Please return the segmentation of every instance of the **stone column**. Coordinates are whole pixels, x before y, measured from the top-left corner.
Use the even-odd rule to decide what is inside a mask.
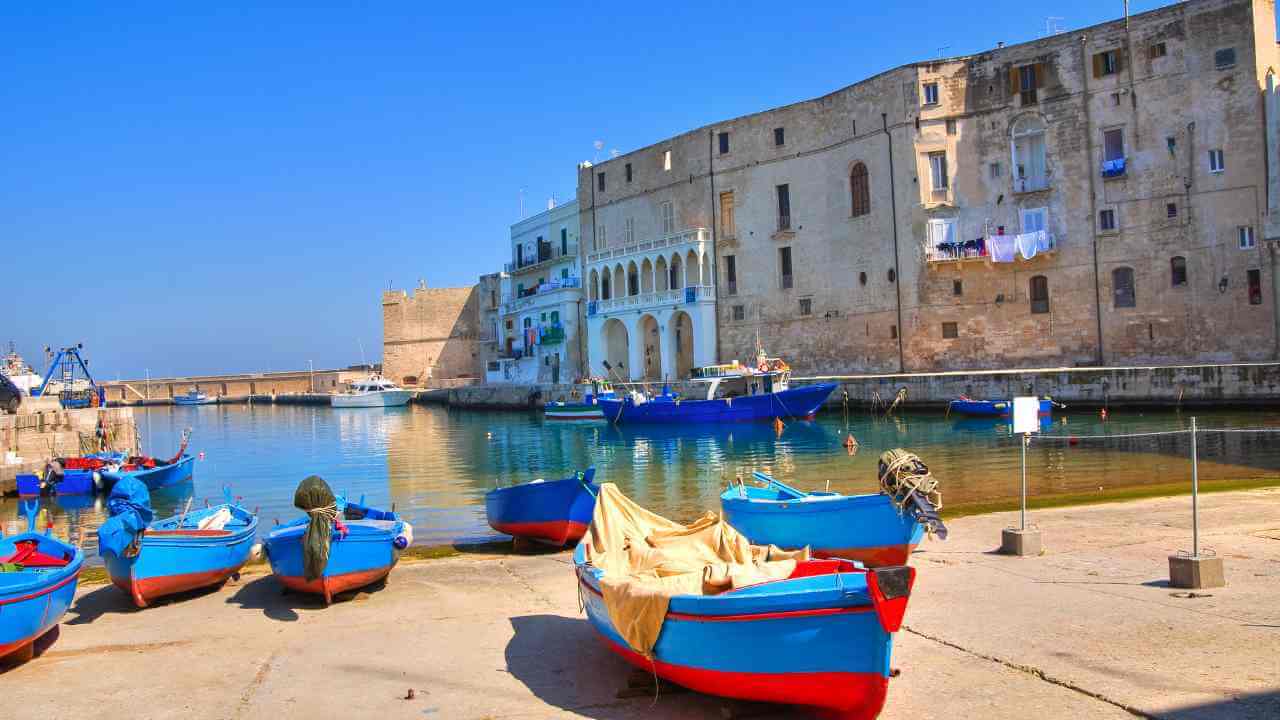
[[[1274,342],[1274,356],[1280,361],[1280,238],[1271,238],[1264,241],[1269,249],[1270,270],[1272,281],[1272,307]]]

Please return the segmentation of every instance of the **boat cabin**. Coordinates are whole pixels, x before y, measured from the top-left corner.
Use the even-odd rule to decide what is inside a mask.
[[[392,382],[380,375],[371,375],[368,379],[355,381],[351,382],[349,392],[357,394],[395,390],[401,389]]]

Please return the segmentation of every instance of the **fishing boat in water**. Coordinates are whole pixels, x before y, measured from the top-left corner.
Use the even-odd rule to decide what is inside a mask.
[[[192,389],[187,394],[175,396],[173,400],[174,405],[191,406],[217,404],[217,398],[211,397],[200,391]]]
[[[604,420],[604,414],[599,403],[599,399],[615,399],[617,396],[609,382],[601,379],[591,379],[585,383],[581,393],[581,399],[572,401],[555,401],[546,403],[544,410],[544,417],[549,420]]]
[[[331,395],[331,407],[340,408],[394,407],[407,405],[412,396],[412,392],[401,388],[394,383],[378,374],[372,374],[367,379],[353,382],[346,392]]]
[[[276,576],[286,588],[298,592],[320,595],[328,606],[337,594],[367,586],[384,578],[397,563],[402,550],[412,544],[412,527],[391,511],[382,510],[336,497],[325,482],[317,476],[310,476],[301,483],[295,494],[295,506],[307,513],[306,517],[275,527],[264,540],[263,549]]]
[[[913,567],[866,569],[842,559],[816,559],[753,545],[711,512],[687,528],[648,512],[622,496],[613,484],[603,484],[590,531],[574,552],[577,581],[589,623],[609,649],[642,670],[694,691],[752,701],[800,705],[829,717],[850,720],[876,717],[885,702],[890,674],[893,634],[900,628],[914,580]],[[645,538],[643,551],[628,548],[627,538]],[[653,568],[664,568],[661,582]]]
[[[701,389],[697,398],[682,398],[665,385],[661,394],[651,396],[637,390],[615,399],[601,399],[599,403],[607,421],[617,423],[713,423],[808,418],[813,416],[837,387],[837,383],[820,383],[790,387],[791,371],[784,361],[761,354],[754,369],[735,364],[696,369],[690,382]]]
[[[28,522],[28,532],[0,538],[0,659],[10,662],[30,659],[33,653],[33,643],[55,627],[73,601],[84,560],[83,550],[53,536],[48,528],[42,533],[36,532],[37,503],[23,503]]]
[[[530,539],[555,546],[562,546],[576,542],[582,537],[591,521],[598,489],[593,483],[595,468],[591,467],[567,478],[549,481],[539,479],[531,482],[490,490],[485,497],[486,514],[489,525],[497,531],[518,538]]]
[[[115,484],[107,501],[109,517],[98,529],[99,550],[113,584],[130,595],[137,607],[144,608],[157,598],[206,587],[216,587],[238,572],[249,559],[257,533],[258,518],[228,496],[224,503],[182,513],[168,519],[154,522],[148,489],[139,479],[129,478]]]
[[[927,532],[943,540],[948,533],[937,512],[942,500],[934,485],[917,483],[915,492],[904,490],[897,479],[901,472],[882,465],[882,492],[875,494],[848,495],[832,492],[803,492],[763,473],[754,473],[754,478],[764,485],[748,485],[740,481],[721,493],[721,504],[726,520],[755,544],[770,544],[785,548],[809,547],[815,556],[839,558],[861,562],[869,567],[904,565]]]
[[[963,396],[955,400],[950,401],[948,408],[948,414],[952,413],[972,417],[1010,417],[1013,405],[1012,400],[976,400]],[[1044,416],[1050,415],[1055,405],[1054,401],[1049,398],[1040,398],[1039,403],[1039,415]]]
[[[127,478],[133,478],[142,481],[151,492],[193,480],[195,457],[186,453],[191,431],[187,429],[183,433],[181,444],[176,454],[167,460],[146,456],[130,456],[117,465],[108,465],[100,472],[102,489],[108,491],[117,483]]]

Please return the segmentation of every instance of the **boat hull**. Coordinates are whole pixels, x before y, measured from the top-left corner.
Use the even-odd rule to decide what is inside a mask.
[[[174,397],[173,404],[181,406],[191,406],[212,405],[217,404],[217,400],[214,398],[209,398],[191,399]]]
[[[173,464],[142,470],[107,472],[102,473],[104,484],[108,488],[128,476],[142,481],[148,489],[153,491],[180,484],[191,480],[193,476],[195,457],[190,455],[183,455],[181,459]]]
[[[972,417],[1010,417],[1013,403],[1007,400],[954,400],[949,403],[949,411],[962,415]],[[1052,414],[1053,401],[1041,399],[1039,403],[1039,414],[1042,416]]]
[[[603,420],[605,416],[599,404],[571,403],[548,403],[544,409],[544,417],[549,420]]]
[[[54,628],[73,602],[84,560],[83,552],[73,546],[41,534],[26,533],[0,539],[0,561],[10,557],[15,550],[15,543],[33,539],[42,545],[42,552],[58,551],[71,554],[71,558],[66,565],[30,580],[32,573],[7,573],[6,584],[0,584],[0,660],[22,660],[24,654],[29,654],[34,642]]]
[[[812,495],[810,500],[788,499],[764,499],[767,489],[731,487],[721,495],[721,504],[726,520],[755,544],[771,544],[786,548],[809,547],[818,557],[835,557],[862,562],[870,568],[907,564],[910,554],[923,538],[925,528],[909,513],[901,513],[887,495]]]
[[[358,394],[338,394],[331,397],[331,407],[342,408],[394,407],[407,405],[412,396],[412,392],[407,390],[389,390]]]
[[[845,572],[799,587],[794,595],[750,595],[750,587],[718,596],[674,596],[650,660],[630,648],[612,623],[599,586],[598,571],[583,564],[582,545],[575,554],[580,592],[590,624],[608,648],[638,668],[695,691],[746,700],[806,706],[827,716],[849,720],[877,717],[887,695],[892,639],[868,593],[866,574]]]
[[[501,533],[559,546],[577,542],[584,534],[591,521],[595,505],[596,489],[592,482],[594,468],[587,470],[581,480],[577,476],[553,481],[528,483],[492,490],[486,494],[486,516],[491,527]]]
[[[739,422],[810,417],[817,412],[836,388],[837,383],[818,383],[788,389],[780,392],[713,400],[656,400],[635,404],[630,398],[616,399],[600,399],[599,404],[607,421],[625,423],[710,423]]]
[[[301,520],[278,528],[270,533],[264,542],[264,549],[274,573],[284,586],[295,591],[322,596],[326,604],[330,604],[336,594],[368,585],[386,576],[398,561],[400,552],[392,543],[403,532],[404,523],[398,520],[345,520],[349,533],[344,538],[335,531],[332,535],[328,562],[322,576],[311,580],[305,578],[302,543],[307,521]]]
[[[237,525],[234,530],[200,530],[196,529],[148,530],[143,536],[139,554],[132,558],[122,558],[112,553],[104,555],[104,563],[113,583],[130,595],[137,607],[144,608],[160,597],[219,585],[238,572],[248,560],[257,532],[257,518],[250,515],[253,519],[246,525]],[[201,511],[201,515],[213,514],[221,505]]]

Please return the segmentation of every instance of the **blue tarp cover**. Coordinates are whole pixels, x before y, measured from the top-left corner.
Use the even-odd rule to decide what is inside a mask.
[[[149,492],[144,482],[134,478],[123,478],[114,485],[108,499],[109,518],[98,528],[99,553],[104,556],[110,553],[120,556],[137,535],[151,523],[154,516],[150,501]]]

